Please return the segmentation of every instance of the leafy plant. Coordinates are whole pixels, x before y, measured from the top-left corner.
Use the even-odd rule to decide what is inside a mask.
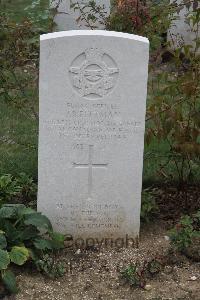
[[[151,57],[150,62],[153,62],[160,54],[162,50],[164,41],[165,41],[166,33],[170,25],[173,18],[173,13],[176,10],[173,4],[170,4],[168,0],[160,1],[131,0],[115,0],[112,7],[110,15],[106,23],[106,27],[108,30],[112,30],[145,36],[150,40],[150,51]]]
[[[149,275],[154,276],[161,272],[164,266],[164,259],[153,258],[153,259],[148,262],[147,262],[145,266],[147,271]]]
[[[139,32],[144,26],[145,24],[150,22],[150,13],[149,8],[146,3],[146,1],[134,0],[118,0],[120,1],[115,1],[114,8],[109,19],[109,22],[108,27],[111,29],[115,29],[116,31],[120,31],[124,32],[133,33]]]
[[[24,173],[20,173],[16,180],[18,184],[21,188],[20,195],[19,197],[22,202],[28,202],[34,199],[36,199],[37,187],[36,183],[34,181],[31,177]]]
[[[94,30],[92,29],[97,29],[97,20],[99,24],[103,24],[105,25],[107,18],[107,13],[105,9],[104,5],[97,4],[95,0],[90,0],[86,5],[83,1],[83,4],[76,0],[70,0],[70,7],[75,10],[73,11],[79,11],[80,13],[80,17],[76,20],[78,24],[80,21],[85,23],[88,28]]]
[[[31,21],[27,19],[19,23],[14,21],[6,14],[0,12],[0,106],[2,125],[0,129],[1,156],[0,167],[0,173],[8,173],[17,174],[25,170],[30,174],[37,173],[36,167],[37,165],[37,137],[38,115],[38,98],[37,91],[38,69],[39,47],[39,35],[42,31]]]
[[[10,292],[15,293],[17,292],[17,287],[14,275],[10,269],[10,265],[13,263],[20,266],[31,260],[37,265],[36,263],[45,253],[63,248],[64,246],[64,235],[54,232],[53,231],[52,226],[48,218],[32,209],[28,208],[21,204],[8,204],[1,207],[0,212],[0,268],[2,280],[5,285]]]
[[[32,20],[33,20],[34,23],[38,23],[38,26],[45,28],[47,28],[49,23],[49,0],[33,0],[30,4],[25,7],[24,10],[26,13],[26,17]]]
[[[25,203],[26,203],[34,199],[36,196],[37,187],[32,178],[28,176],[24,173],[20,173],[17,178],[9,174],[4,175],[0,176],[0,206],[8,202],[19,202],[19,200]]]
[[[37,77],[37,73],[34,72],[34,67],[38,64],[39,50],[39,36],[40,30],[34,27],[32,22],[28,19],[19,24],[11,21],[7,15],[0,13],[0,25],[1,23],[0,34],[1,40],[0,49],[1,53],[0,58],[0,83],[1,81],[0,99],[11,105],[12,105],[26,113],[29,117],[38,119],[36,108],[34,104],[36,95],[33,90],[31,95],[27,87],[29,87],[28,83],[31,79],[32,83]],[[26,65],[31,62],[31,67]],[[28,69],[32,69],[32,72]]]
[[[200,212],[199,210],[196,214],[191,217],[186,215],[182,217],[180,221],[169,233],[170,240],[173,247],[179,251],[183,252],[191,245],[194,238],[200,238]]]
[[[10,1],[5,0],[1,0],[0,3],[0,7],[1,11],[5,11],[9,14],[10,18],[19,23],[24,19],[27,18],[31,19],[37,26],[38,27],[46,27],[48,23],[49,9],[49,0],[36,0],[30,1],[24,0],[19,2],[17,6],[16,5],[16,1],[14,0],[8,0]]]
[[[153,191],[149,189],[144,189],[142,192],[142,196],[141,211],[140,215],[142,222],[147,223],[148,223],[153,216],[156,212],[158,209],[157,205],[156,204],[155,198],[153,194]]]
[[[171,56],[171,71],[169,67],[157,72],[156,76],[151,77],[152,81],[149,85],[149,91],[152,97],[147,110],[147,120],[146,142],[148,146],[155,137],[159,142],[166,141],[166,154],[167,160],[160,165],[159,174],[170,180],[178,178],[180,184],[191,181],[194,182],[199,163],[200,155],[200,142],[199,138],[200,134],[199,126],[200,96],[199,90],[200,51],[199,35],[200,21],[200,10],[198,9],[188,14],[186,21],[189,22],[191,29],[195,34],[193,45],[182,45],[179,49],[170,50]],[[172,172],[170,173],[166,170],[170,165]]]
[[[134,263],[131,264],[122,271],[121,274],[122,279],[131,286],[133,287],[137,287],[144,288],[148,279],[149,279],[156,275],[162,271],[166,262],[165,257],[162,258],[158,257],[153,257],[155,258],[148,260],[150,261],[144,261],[142,264],[138,262]]]
[[[144,270],[140,271],[137,263],[135,264],[131,264],[121,272],[121,275],[122,277],[125,281],[127,283],[133,287],[139,287],[143,288],[145,286],[146,282],[146,280],[144,274]]]
[[[0,205],[1,205],[6,202],[9,201],[21,191],[21,187],[16,179],[15,179],[9,174],[7,174],[0,177]]]
[[[56,260],[54,256],[49,254],[45,254],[39,259],[35,261],[35,264],[38,270],[43,273],[47,276],[53,279],[56,278],[60,277],[64,275],[66,271],[66,268],[63,262],[61,261]]]

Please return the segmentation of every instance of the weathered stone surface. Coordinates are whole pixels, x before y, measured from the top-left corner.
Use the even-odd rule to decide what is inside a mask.
[[[180,7],[180,11],[179,13],[174,15],[174,20],[171,25],[169,30],[168,31],[168,41],[171,42],[171,46],[174,50],[174,48],[178,48],[185,44],[187,45],[191,45],[195,47],[194,39],[196,38],[196,33],[191,30],[191,26],[186,22],[186,19],[189,13],[191,13],[193,9],[193,4],[188,11],[186,5],[183,5],[183,0],[177,0],[177,5],[181,6]],[[175,2],[173,1],[175,0],[170,0],[171,3]],[[200,33],[199,31],[198,37],[200,38]],[[200,9],[200,5],[199,3],[199,7]]]
[[[80,11],[85,5],[87,5],[89,1],[85,0],[71,0],[70,4],[70,0],[50,0],[50,7],[53,8],[57,7],[57,12],[54,19],[55,25],[55,31],[71,30],[75,30],[90,29],[88,22],[84,21],[85,20],[80,20],[80,16],[82,15]],[[109,15],[110,11],[110,0],[96,0],[96,5],[102,7],[101,11],[105,17],[106,16]],[[90,23],[98,27],[95,29],[104,29],[104,24],[102,24],[102,18],[98,15],[100,14],[95,14],[91,13],[98,19],[95,23]],[[80,5],[80,9],[78,9],[74,10],[74,9],[71,5],[71,3],[78,3]],[[84,9],[84,12],[87,12],[87,9]]]
[[[128,236],[133,237],[137,236],[139,232],[144,138],[149,44],[147,38],[121,33],[101,31],[70,31],[41,35],[40,77],[40,121],[39,144],[39,177],[38,210],[46,214],[51,220],[55,229],[61,232],[71,234],[75,237],[86,238],[90,237],[115,238]]]

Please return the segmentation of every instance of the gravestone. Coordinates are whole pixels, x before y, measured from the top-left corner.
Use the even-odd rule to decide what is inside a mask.
[[[80,11],[83,7],[89,3],[89,0],[70,0],[57,0],[50,0],[50,8],[54,8],[57,7],[57,12],[54,18],[55,27],[55,31],[71,30],[75,30],[90,29],[87,22],[83,20],[80,20],[81,13]],[[97,6],[99,6],[102,8],[101,11],[105,17],[109,15],[110,11],[110,0],[95,0]],[[99,14],[98,13],[96,14],[92,14],[99,19],[93,24],[98,28],[95,29],[104,29],[104,24],[102,24],[101,19],[102,18],[99,18]],[[77,3],[80,5],[80,9],[74,9],[74,7],[71,7],[71,3]],[[84,13],[88,11],[88,9],[84,9]]]
[[[177,0],[176,2],[180,7],[180,12],[174,15],[174,19],[168,31],[168,41],[172,43],[171,44],[172,48],[178,48],[185,44],[194,46],[194,42],[193,42],[196,36],[196,33],[192,31],[190,26],[186,20],[187,15],[192,12],[193,8],[192,4],[189,9],[184,5],[183,4],[183,0]],[[173,1],[175,0],[170,0],[171,3],[175,2]],[[200,37],[200,32],[198,35],[199,39]],[[199,7],[200,9],[200,5],[199,3]]]
[[[144,139],[149,45],[147,38],[123,33],[85,30],[86,31],[69,31],[52,33],[41,36],[40,71],[40,118],[39,141],[39,177],[38,210],[46,214],[52,222],[54,229],[60,232],[71,234],[75,237],[122,238],[126,236],[135,237],[139,234]]]

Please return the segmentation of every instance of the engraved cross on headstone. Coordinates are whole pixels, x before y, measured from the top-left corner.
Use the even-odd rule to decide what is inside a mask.
[[[89,156],[88,163],[83,164],[79,163],[73,163],[73,166],[76,168],[88,168],[88,197],[91,198],[91,196],[93,185],[93,177],[92,170],[95,168],[105,168],[109,165],[107,164],[101,164],[93,163],[94,146],[93,145],[89,145]]]

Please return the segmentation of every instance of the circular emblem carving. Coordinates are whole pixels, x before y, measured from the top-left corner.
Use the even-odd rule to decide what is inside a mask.
[[[72,84],[76,91],[83,97],[93,100],[101,98],[109,93],[114,87],[118,78],[119,70],[114,60],[100,49],[96,48],[87,48],[85,52],[76,57],[72,63],[69,71],[71,79]]]

